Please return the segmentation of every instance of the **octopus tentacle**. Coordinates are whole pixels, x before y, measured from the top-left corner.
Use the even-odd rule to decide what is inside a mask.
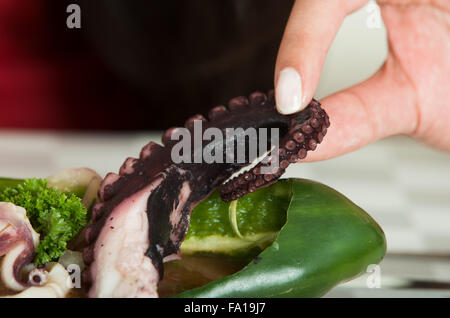
[[[280,143],[280,147],[268,155],[249,172],[245,172],[222,185],[220,188],[220,195],[224,201],[228,201],[235,200],[262,187],[272,184],[282,175],[289,164],[294,163],[306,157],[308,151],[312,151],[316,149],[317,145],[321,143],[330,125],[328,115],[322,110],[318,101],[313,100],[305,110],[308,114],[309,118],[303,121],[296,118],[291,119],[289,125],[289,131]],[[271,173],[261,174],[261,168],[264,166],[268,167],[274,160],[278,160],[278,167]]]
[[[175,133],[179,134],[181,128],[170,128],[162,136],[162,145],[151,142],[142,148],[139,158],[127,158],[117,174],[108,174],[102,182],[99,192],[99,201],[92,209],[91,224],[85,229],[85,239],[88,245],[83,252],[84,261],[88,266],[83,275],[84,283],[90,285],[89,295],[93,297],[136,296],[157,297],[157,285],[163,274],[163,262],[178,258],[180,246],[187,232],[191,212],[196,204],[203,200],[218,186],[223,200],[232,200],[275,182],[282,175],[289,164],[305,157],[307,151],[314,150],[323,138],[329,125],[328,117],[316,101],[312,101],[306,109],[299,113],[287,116],[280,114],[276,111],[273,90],[266,95],[260,92],[231,99],[227,105],[214,107],[208,114],[209,120],[200,115],[195,115],[186,121],[185,126],[191,133],[191,142],[195,149],[190,155],[191,162],[174,162],[171,153],[178,141],[173,139]],[[243,143],[247,150],[251,141],[246,140],[245,131],[249,128],[255,128],[258,132],[257,139],[258,151],[270,151],[268,155],[252,169],[227,182],[225,181],[255,159],[246,151],[244,161],[237,160],[234,151],[226,154],[227,145]],[[200,149],[195,148],[194,136],[199,125],[202,134],[210,127],[220,131],[226,136],[224,140],[202,141]],[[219,154],[224,161],[198,163],[194,157],[209,145],[215,145],[224,152]],[[272,149],[271,141],[260,144],[259,128],[279,128],[281,140],[279,149]],[[261,174],[261,169],[275,162],[279,163],[271,173]],[[235,135],[226,135],[230,128],[241,128],[240,132]]]
[[[39,234],[34,231],[26,215],[25,209],[8,202],[0,202],[0,256],[3,256],[0,275],[5,285],[10,289],[19,291],[28,287],[28,283],[21,281],[21,274],[24,267],[32,260],[35,249],[39,243]]]

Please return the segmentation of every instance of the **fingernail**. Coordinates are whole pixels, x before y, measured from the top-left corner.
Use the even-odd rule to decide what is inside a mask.
[[[295,69],[291,67],[283,68],[279,73],[278,81],[275,92],[276,103],[278,111],[282,114],[289,114],[297,112],[302,109],[302,83],[301,78],[299,74]]]

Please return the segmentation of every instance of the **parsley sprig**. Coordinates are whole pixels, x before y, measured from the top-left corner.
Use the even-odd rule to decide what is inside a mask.
[[[71,240],[87,223],[87,211],[81,202],[80,198],[73,194],[62,192],[53,188],[49,188],[47,180],[34,178],[32,179],[27,179],[22,183],[12,187],[8,187],[0,192],[0,201],[6,201],[22,207],[27,211],[27,215],[34,230],[40,234],[40,242],[35,252],[34,264],[39,265],[55,260],[64,253],[67,248],[67,242]]]

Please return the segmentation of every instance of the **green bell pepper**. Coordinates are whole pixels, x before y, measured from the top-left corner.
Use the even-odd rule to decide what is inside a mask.
[[[291,179],[280,184],[288,185],[289,203],[287,209],[287,220],[278,233],[275,240],[252,261],[241,270],[231,275],[218,279],[203,286],[179,293],[176,297],[320,297],[338,284],[349,280],[364,273],[370,264],[378,264],[386,253],[386,243],[384,233],[377,223],[365,212],[340,193],[320,183],[303,179]],[[214,214],[221,205],[218,197],[208,203],[210,212]],[[194,229],[197,217],[204,219],[205,207],[203,206],[197,216],[195,208],[192,215]],[[231,236],[229,230],[218,230],[220,236]],[[272,196],[265,195],[255,197],[259,200],[267,200]],[[265,229],[275,222],[266,220]],[[278,210],[285,208],[280,202]],[[270,187],[279,187],[280,182]]]

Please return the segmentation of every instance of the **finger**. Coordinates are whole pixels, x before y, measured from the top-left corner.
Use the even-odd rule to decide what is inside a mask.
[[[397,70],[395,66],[389,67],[385,64],[376,74],[366,81],[350,88],[329,96],[321,101],[324,108],[329,115],[331,124],[321,145],[307,157],[307,161],[317,161],[332,158],[352,151],[379,139],[396,134],[413,134],[419,122],[419,113],[417,109],[416,96],[413,86],[401,71]]]
[[[330,0],[325,1],[309,0],[297,0],[292,9],[278,53],[275,71],[275,94],[278,111],[283,114],[289,114],[299,111],[305,107],[312,98],[318,83],[321,70],[328,50],[342,22],[346,15],[363,6],[368,0],[352,0],[348,1]]]

